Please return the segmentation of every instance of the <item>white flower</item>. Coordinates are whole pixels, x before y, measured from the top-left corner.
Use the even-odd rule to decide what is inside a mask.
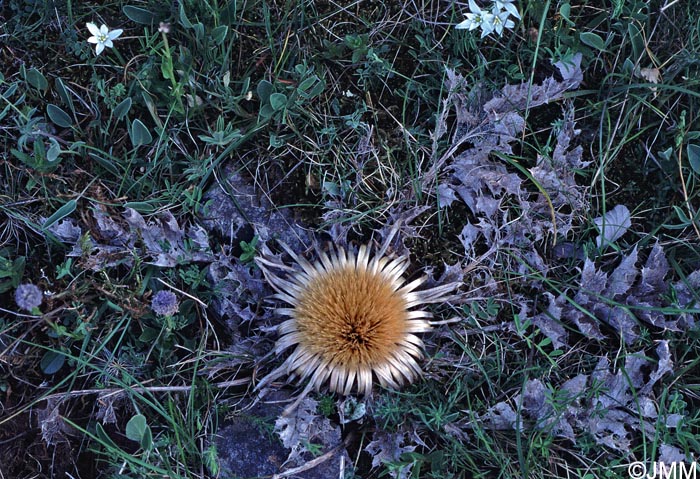
[[[516,6],[511,2],[514,0],[494,0],[494,11],[499,13],[504,10],[515,17],[519,19],[521,18]],[[506,26],[508,28],[512,28],[507,26]]]
[[[480,8],[473,0],[469,0],[469,6],[471,13],[466,14],[467,19],[455,26],[456,29],[464,29],[473,30],[479,27],[482,27],[482,38],[493,31],[492,19],[493,15],[489,12]]]
[[[106,25],[103,24],[99,29],[94,23],[87,23],[86,26],[92,35],[87,41],[96,44],[96,54],[99,55],[104,49],[106,47],[113,48],[113,41],[123,33],[123,29],[118,29],[110,31]]]
[[[514,22],[508,18],[509,16],[509,12],[504,10],[499,13],[498,14],[494,8],[494,12],[491,24],[492,26],[492,30],[497,32],[500,37],[502,35],[504,28],[512,29],[514,26]]]

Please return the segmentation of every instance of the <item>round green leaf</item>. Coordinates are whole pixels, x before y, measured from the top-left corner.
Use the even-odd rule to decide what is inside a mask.
[[[55,351],[47,351],[42,358],[40,362],[40,366],[44,374],[50,375],[55,373],[60,370],[65,362],[65,357],[62,353]]]
[[[278,93],[271,94],[269,99],[271,108],[276,111],[282,110],[287,104],[287,98],[285,94]]]
[[[145,416],[138,414],[130,419],[127,424],[125,432],[127,437],[131,440],[135,441],[140,442],[143,437],[148,426],[147,425]]]

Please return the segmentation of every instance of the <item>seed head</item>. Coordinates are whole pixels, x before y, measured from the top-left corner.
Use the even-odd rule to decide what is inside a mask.
[[[284,363],[261,381],[258,388],[283,375],[298,376],[300,381],[310,379],[310,386],[318,389],[327,382],[331,391],[347,395],[356,389],[359,393],[370,394],[375,377],[382,386],[396,388],[413,381],[422,374],[418,362],[423,356],[423,341],[415,334],[430,331],[429,312],[414,308],[420,305],[441,301],[457,284],[451,284],[421,291],[415,289],[424,282],[424,277],[407,284],[403,275],[409,266],[408,258],[403,256],[392,259],[383,256],[385,246],[373,257],[367,246],[361,246],[357,255],[338,247],[328,254],[319,252],[319,258],[313,265],[282,244],[297,265],[290,267],[273,257],[266,248],[256,260],[270,285],[277,291],[276,297],[292,307],[276,309],[278,313],[289,318],[278,326],[279,336],[274,350],[278,355],[290,348],[294,350]],[[275,270],[285,271],[279,276]]]

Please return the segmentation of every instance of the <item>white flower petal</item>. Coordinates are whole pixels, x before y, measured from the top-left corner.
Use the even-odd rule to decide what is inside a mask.
[[[113,40],[119,37],[123,32],[123,30],[121,29],[115,29],[117,30],[110,31],[108,34],[108,38],[109,40]]]
[[[473,1],[475,0],[469,0],[469,7],[472,13],[478,15],[480,15],[482,11],[482,9]]]
[[[96,53],[97,55],[101,54],[105,47],[103,43],[99,42],[96,46]]]
[[[99,36],[100,34],[100,29],[93,23],[86,23],[86,26],[90,33],[95,37]]]

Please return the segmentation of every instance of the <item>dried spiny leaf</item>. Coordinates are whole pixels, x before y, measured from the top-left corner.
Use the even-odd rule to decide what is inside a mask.
[[[398,461],[403,453],[415,451],[416,445],[404,445],[406,441],[406,432],[394,432],[392,433],[378,430],[374,433],[372,441],[365,447],[365,451],[372,456],[372,467],[378,467],[385,463]],[[411,476],[411,467],[406,467],[399,470],[393,469],[389,470],[391,477],[398,479],[405,479]]]
[[[339,442],[340,436],[338,428],[332,426],[328,419],[317,414],[317,408],[318,402],[306,396],[296,408],[281,416],[275,421],[275,429],[285,447],[291,449],[288,461],[298,463],[302,461],[301,457],[307,450],[306,446],[316,441],[328,446],[335,446],[334,442]]]

